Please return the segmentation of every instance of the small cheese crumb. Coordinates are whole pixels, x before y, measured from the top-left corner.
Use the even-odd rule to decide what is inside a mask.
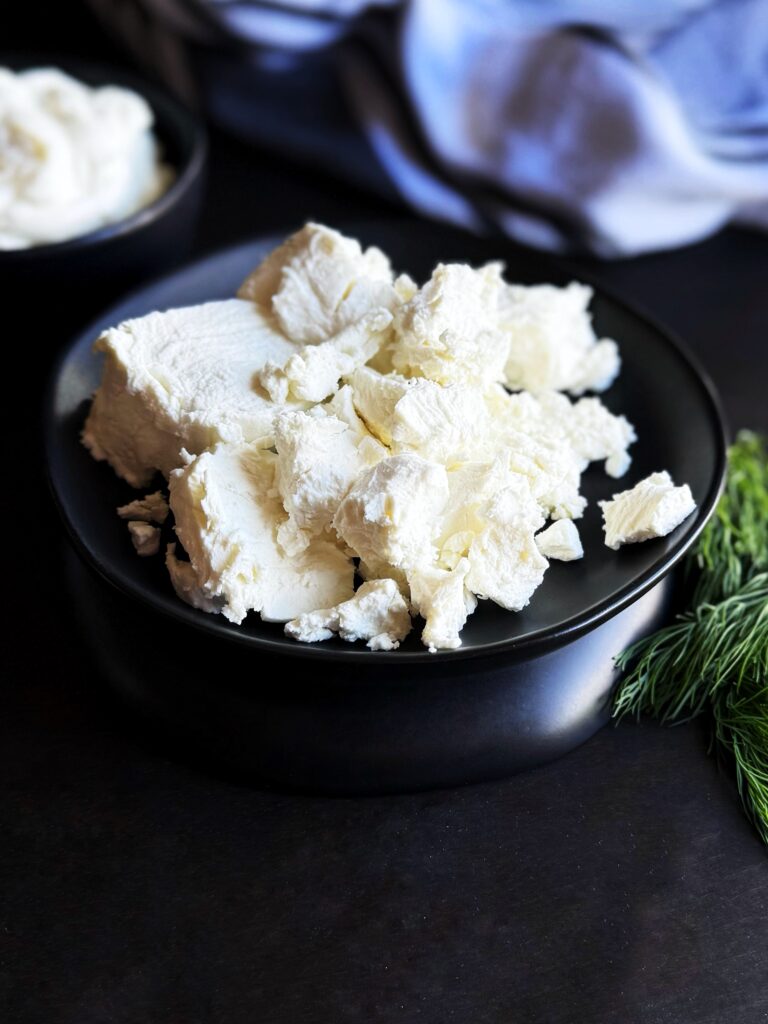
[[[600,502],[604,520],[605,544],[615,551],[623,544],[640,542],[667,535],[684,521],[695,509],[696,505],[688,485],[675,486],[668,472],[652,473],[629,490],[612,495],[612,500]]]
[[[536,535],[535,540],[540,553],[547,558],[562,561],[572,561],[583,557],[583,549],[577,526],[569,519],[562,519],[553,523],[543,531]]]
[[[156,554],[159,550],[160,536],[159,528],[143,521],[131,520],[127,525],[133,545],[138,555],[144,557]]]
[[[141,499],[137,499],[117,508],[117,515],[124,519],[137,520],[147,523],[152,523],[162,524],[167,518],[169,511],[169,505],[160,491],[155,491]]]
[[[344,640],[351,642],[364,639],[371,650],[395,650],[411,630],[411,620],[408,606],[395,582],[390,579],[380,579],[362,584],[352,598],[330,609],[323,609],[306,613],[287,623],[284,630],[287,635],[304,642],[315,642],[328,639],[336,632]]]

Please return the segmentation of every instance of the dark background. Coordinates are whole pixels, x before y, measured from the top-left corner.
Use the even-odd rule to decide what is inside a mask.
[[[0,724],[0,1019],[11,1024],[157,1024],[379,1021],[689,1024],[752,1024],[768,1020],[768,881],[765,852],[741,811],[733,782],[708,755],[705,722],[668,730],[650,723],[610,726],[562,761],[503,782],[425,794],[369,799],[314,799],[257,791],[174,761],[116,713],[74,630],[62,566],[64,542],[46,493],[36,431],[45,374],[64,338],[34,336],[34,295],[28,323],[5,333],[7,350],[24,350],[22,379],[5,370],[7,458],[3,588],[11,608]],[[679,333],[697,353],[719,387],[732,427],[768,428],[766,330],[768,323],[768,242],[757,234],[731,228],[699,246],[614,264],[581,263]],[[289,230],[311,217],[341,226],[347,220],[401,214],[400,209],[303,167],[245,147],[213,131],[208,195],[197,247],[199,253],[260,233]],[[16,6],[2,46],[123,63],[122,54],[78,4]],[[99,310],[99,297],[82,288],[66,312],[86,322]]]

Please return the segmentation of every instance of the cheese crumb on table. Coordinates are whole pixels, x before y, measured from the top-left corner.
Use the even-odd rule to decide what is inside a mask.
[[[675,486],[668,472],[664,471],[652,474],[628,490],[613,495],[611,500],[599,502],[604,520],[605,544],[615,551],[623,544],[636,543],[667,535],[684,521],[695,509],[696,505],[688,485]]]

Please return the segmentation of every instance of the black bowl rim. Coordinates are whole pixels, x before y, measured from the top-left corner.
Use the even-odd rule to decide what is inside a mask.
[[[177,598],[169,600],[146,588],[138,589],[123,583],[90,551],[67,514],[65,504],[57,492],[50,456],[55,449],[56,425],[54,414],[55,398],[60,375],[73,350],[88,335],[96,337],[104,316],[80,330],[56,360],[47,385],[44,428],[47,478],[50,490],[71,542],[81,556],[106,582],[133,600],[218,639],[231,641],[280,656],[382,666],[418,662],[429,666],[506,656],[507,660],[526,660],[549,652],[577,638],[616,615],[661,581],[682,559],[698,539],[712,515],[724,488],[727,463],[727,435],[724,415],[714,383],[696,358],[679,338],[640,307],[627,301],[597,280],[595,276],[551,254],[535,251],[537,258],[567,272],[657,332],[687,366],[709,404],[708,410],[718,442],[716,469],[707,494],[698,507],[698,521],[696,527],[633,583],[584,612],[527,638],[501,640],[479,646],[430,653],[427,649],[412,651],[374,651],[350,644],[348,649],[329,648],[321,644],[290,643],[286,638],[273,639],[248,633],[218,616],[198,611]],[[119,306],[129,302],[149,287],[165,284],[181,274],[258,245],[278,245],[295,227],[261,236],[215,250],[149,282],[120,298]],[[382,222],[369,220],[340,223],[336,228],[355,237]],[[413,227],[415,219],[402,218],[403,226]]]
[[[208,136],[204,122],[165,89],[124,68],[111,69],[108,65],[66,57],[59,60],[48,55],[1,53],[0,67],[7,67],[17,71],[46,67],[59,69],[76,77],[82,75],[88,84],[96,84],[101,78],[103,86],[116,85],[132,89],[148,102],[155,116],[155,127],[158,120],[158,112],[183,124],[194,140],[190,156],[182,166],[173,168],[177,173],[168,189],[154,200],[128,217],[73,238],[16,249],[0,249],[0,268],[11,263],[32,263],[38,260],[68,255],[81,249],[94,248],[135,233],[164,217],[184,196],[204,171],[208,150]]]

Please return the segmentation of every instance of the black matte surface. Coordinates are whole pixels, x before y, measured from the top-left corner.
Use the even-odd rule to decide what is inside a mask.
[[[375,1021],[480,1024],[764,1024],[767,1018],[768,874],[765,852],[742,816],[733,784],[707,756],[704,723],[667,730],[648,723],[607,728],[564,760],[504,782],[413,796],[354,800],[304,798],[266,793],[191,769],[116,715],[74,629],[60,556],[61,528],[47,500],[33,412],[46,359],[26,336],[20,350],[28,376],[4,381],[8,444],[4,544],[7,641],[0,715],[0,1015],[9,1024],[320,1024]],[[760,234],[731,230],[687,250],[589,268],[682,334],[715,378],[732,425],[768,428],[767,241]],[[382,216],[382,206],[304,170],[258,155],[216,136],[200,245],[219,246],[309,216],[324,219]],[[106,59],[114,52],[77,5],[29,4],[13,7],[21,46],[65,47]],[[96,315],[100,299],[86,290],[71,299],[82,323]]]
[[[341,659],[367,665],[378,663],[394,671],[399,664],[418,659],[430,673],[440,664],[485,654],[536,655],[594,626],[634,600],[676,563],[702,530],[717,500],[724,468],[723,428],[714,394],[683,348],[656,326],[598,288],[591,305],[597,336],[617,338],[623,365],[618,379],[601,397],[611,411],[627,415],[639,438],[631,447],[632,466],[620,480],[609,478],[598,462],[584,474],[582,489],[589,505],[579,525],[586,558],[573,565],[553,562],[527,608],[513,615],[489,601],[482,602],[462,632],[462,647],[431,656],[420,642],[416,628],[396,652],[374,652],[338,639],[304,646],[284,636],[281,624],[263,622],[254,614],[238,626],[185,605],[176,596],[158,559],[138,559],[114,508],[135,498],[136,491],[117,478],[105,463],[96,463],[79,441],[87,405],[100,380],[102,361],[91,349],[101,329],[150,312],[233,296],[248,273],[283,239],[277,237],[226,250],[141,289],[88,327],[61,359],[50,399],[47,453],[53,489],[77,546],[112,584],[165,615],[210,633],[258,648],[323,662]],[[378,244],[390,256],[396,269],[424,282],[438,262],[464,261],[475,265],[504,258],[509,281],[567,284],[573,275],[560,263],[500,241],[481,240],[442,226],[425,227],[403,220],[355,224],[335,223],[366,244]],[[599,502],[664,468],[676,483],[688,483],[698,508],[669,536],[614,552],[605,546]]]

